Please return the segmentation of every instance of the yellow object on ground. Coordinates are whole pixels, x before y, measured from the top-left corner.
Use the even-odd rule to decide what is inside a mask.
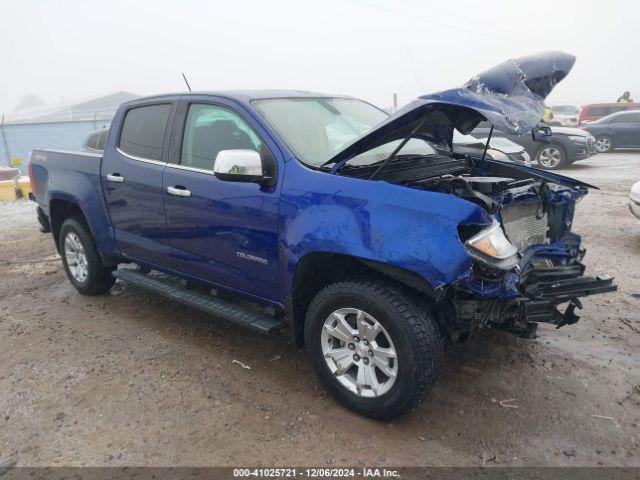
[[[16,187],[17,185],[15,180],[5,180],[0,182],[0,201],[16,201]]]
[[[32,191],[30,183],[30,178],[27,176],[21,176],[18,180],[18,189],[21,193],[21,198],[29,199],[29,195]]]

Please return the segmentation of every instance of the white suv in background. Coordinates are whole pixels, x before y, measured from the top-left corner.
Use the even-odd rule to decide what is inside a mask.
[[[634,184],[631,189],[630,196],[629,209],[636,217],[640,219],[640,181]]]
[[[580,109],[577,107],[570,105],[559,105],[551,107],[553,115],[552,123],[553,122],[557,123],[562,126],[577,126],[579,121]]]

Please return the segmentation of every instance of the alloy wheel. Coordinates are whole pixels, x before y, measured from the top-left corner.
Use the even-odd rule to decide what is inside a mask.
[[[557,148],[552,146],[548,146],[541,150],[538,156],[538,160],[541,165],[547,168],[555,168],[561,163],[562,159],[562,152]]]
[[[611,148],[612,144],[610,139],[606,137],[601,137],[596,140],[596,150],[600,153],[608,152]]]
[[[398,364],[395,346],[389,334],[382,324],[365,311],[353,308],[340,308],[329,315],[324,323],[321,336],[323,356],[327,366],[339,383],[356,395],[369,398],[381,396],[388,392],[396,381],[398,370]]]
[[[77,282],[81,283],[85,282],[88,276],[88,263],[85,250],[77,234],[73,232],[69,232],[65,237],[64,246],[64,252],[67,265],[72,276]]]

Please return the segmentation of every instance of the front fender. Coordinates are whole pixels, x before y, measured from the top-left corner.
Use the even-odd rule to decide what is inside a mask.
[[[342,254],[391,265],[417,274],[428,282],[432,289],[437,290],[470,273],[472,261],[458,235],[458,225],[462,223],[490,223],[491,219],[484,210],[472,203],[454,196],[405,187],[380,181],[372,181],[334,175],[309,169],[294,160],[287,162],[281,198],[280,216],[281,220],[281,249],[285,294],[291,294],[297,262],[307,254],[319,252]]]

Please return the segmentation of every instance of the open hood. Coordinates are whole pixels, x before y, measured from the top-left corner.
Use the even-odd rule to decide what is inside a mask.
[[[454,128],[464,134],[469,133],[480,121],[489,120],[497,130],[515,134],[527,133],[540,122],[545,107],[544,100],[559,81],[566,77],[575,62],[575,57],[566,53],[551,51],[507,61],[474,77],[461,87],[420,97],[398,111],[372,130],[330,159],[326,164],[334,164],[332,170],[336,170],[353,157],[378,146],[410,135],[427,140],[434,144],[450,149]]]

